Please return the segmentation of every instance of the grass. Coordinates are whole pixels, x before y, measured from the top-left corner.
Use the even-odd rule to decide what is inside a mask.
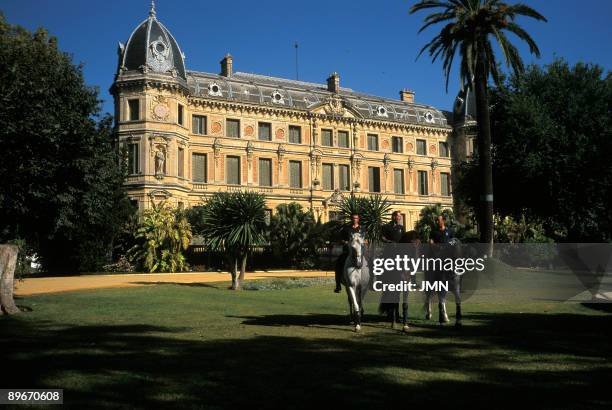
[[[0,317],[3,388],[64,388],[64,405],[70,408],[151,408],[162,407],[228,409],[241,408],[261,409],[345,406],[368,409],[401,407],[450,406],[454,408],[473,407],[610,408],[612,394],[608,389],[611,371],[612,316],[609,312],[574,303],[536,302],[479,302],[477,298],[464,304],[465,326],[460,330],[423,321],[421,306],[415,301],[410,307],[412,328],[408,335],[393,330],[376,314],[376,300],[366,303],[366,323],[361,333],[355,334],[348,322],[346,296],[333,294],[329,281],[303,280],[290,282],[266,281],[249,283],[249,287],[262,291],[228,292],[226,284],[153,284],[136,288],[90,291],[20,298],[17,304],[32,310],[16,317]]]

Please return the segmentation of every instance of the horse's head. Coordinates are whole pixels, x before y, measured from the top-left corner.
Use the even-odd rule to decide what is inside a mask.
[[[349,246],[351,250],[352,265],[360,269],[362,266],[362,249],[364,240],[360,233],[353,233],[350,239]]]

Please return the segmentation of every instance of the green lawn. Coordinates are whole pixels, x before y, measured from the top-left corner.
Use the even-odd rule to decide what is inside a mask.
[[[17,304],[32,310],[17,317],[0,317],[3,388],[64,388],[65,404],[73,408],[168,407],[248,409],[297,408],[338,405],[345,407],[374,409],[396,407],[399,399],[403,408],[476,407],[611,408],[612,391],[608,390],[612,372],[612,315],[607,311],[572,303],[540,302],[500,303],[464,303],[465,327],[460,330],[423,321],[421,306],[411,305],[412,330],[407,334],[392,330],[375,314],[375,301],[366,304],[366,323],[361,333],[354,333],[347,319],[346,295],[332,294],[332,284],[315,282],[314,286],[286,289],[271,285],[269,290],[231,292],[223,285],[154,284],[137,288],[104,290],[20,298]]]

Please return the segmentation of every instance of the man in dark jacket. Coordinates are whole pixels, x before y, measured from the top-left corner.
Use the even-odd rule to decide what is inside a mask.
[[[398,211],[393,211],[391,221],[383,227],[383,242],[388,243],[399,243],[401,240],[405,232],[405,227],[401,224],[402,220],[402,214]]]

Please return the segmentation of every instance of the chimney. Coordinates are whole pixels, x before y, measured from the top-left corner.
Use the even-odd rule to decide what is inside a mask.
[[[338,73],[337,72],[333,72],[327,80],[327,90],[333,93],[338,94],[340,90],[340,77]]]
[[[406,102],[413,103],[415,94],[414,91],[412,91],[407,89],[403,89],[399,91],[400,96],[400,100],[404,102]]]
[[[220,75],[226,77],[231,77],[233,72],[233,59],[232,57],[229,53],[225,55],[225,57],[220,61],[221,67],[221,71]]]

